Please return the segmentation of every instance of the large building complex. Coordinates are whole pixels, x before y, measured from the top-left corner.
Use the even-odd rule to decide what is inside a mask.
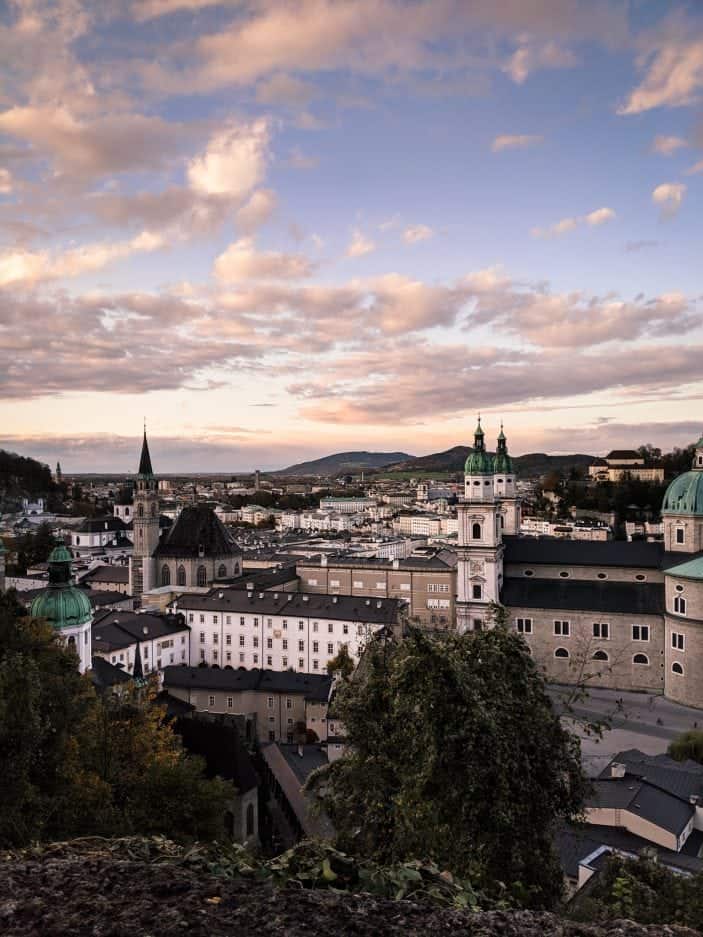
[[[514,493],[515,477],[503,438],[494,458],[486,452],[480,423],[476,431],[474,451],[466,462],[465,497],[459,508],[460,517],[457,574],[457,628],[463,632],[491,626],[495,602],[506,607],[511,626],[523,635],[533,655],[552,682],[570,683],[583,680],[594,685],[661,692],[675,701],[703,708],[703,437],[696,445],[692,469],[676,478],[668,487],[662,506],[664,543],[590,542],[525,539],[513,536],[519,528],[520,508]]]

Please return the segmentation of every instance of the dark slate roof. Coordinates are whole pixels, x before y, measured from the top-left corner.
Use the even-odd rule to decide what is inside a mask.
[[[605,458],[610,461],[631,460],[635,459],[644,461],[644,460],[641,454],[634,450],[612,450]]]
[[[366,568],[391,570],[395,569],[393,560],[382,558],[364,558],[351,555],[343,556],[327,555],[327,565],[331,567],[346,568]],[[419,556],[411,556],[397,560],[399,569],[440,571],[446,572],[453,570],[453,565],[441,559],[439,554],[427,557]],[[322,563],[321,555],[308,558],[300,558],[297,565],[301,567],[310,566],[320,567]]]
[[[563,871],[569,878],[577,879],[579,874],[579,867],[582,861],[602,845],[597,837],[600,827],[592,826],[586,831],[568,827],[562,829],[557,832],[555,839],[555,843]]]
[[[189,667],[177,665],[166,666],[163,672],[163,684],[165,688],[174,687],[207,690],[220,690],[237,692],[252,691],[291,694],[303,694],[306,699],[313,701],[324,702],[328,700],[333,677],[326,674],[309,674],[285,670],[281,672],[257,669],[247,670],[243,668]]]
[[[150,613],[140,613],[118,610],[108,610],[97,615],[92,624],[92,644],[94,649],[105,652],[128,647],[138,641],[148,641],[189,629],[184,616]]]
[[[91,678],[94,686],[99,690],[108,689],[115,685],[130,682],[133,678],[121,668],[116,666],[99,656],[94,656],[92,660]]]
[[[296,744],[278,743],[280,751],[302,785],[306,782],[310,774],[315,770],[328,764],[328,758],[318,745],[302,745],[302,758]]]
[[[230,532],[219,519],[211,508],[203,505],[189,505],[184,507],[173,526],[164,536],[161,542],[157,547],[154,555],[158,557],[197,557],[202,554],[208,557],[217,557],[241,555],[241,551]]]
[[[394,625],[397,621],[401,602],[397,599],[366,598],[362,596],[334,595],[311,593],[292,593],[267,591],[253,592],[232,588],[214,589],[205,595],[183,594],[176,600],[179,611],[185,610],[239,613],[258,613],[264,615],[288,615],[292,617],[315,617],[325,619],[362,622],[385,625]]]
[[[277,586],[282,586],[298,580],[298,575],[294,564],[281,568],[253,570],[248,574],[236,578],[224,580],[215,580],[215,584],[221,583],[229,588],[258,591],[271,589]]]
[[[628,774],[687,802],[691,795],[697,795],[703,799],[703,766],[693,761],[678,762],[665,755],[650,756],[636,749],[632,749],[620,752],[612,758],[611,762],[625,765]],[[609,778],[610,773],[610,764],[600,774],[601,779]]]
[[[146,476],[153,476],[153,472],[146,434],[146,430],[144,430],[143,443],[138,471],[139,475]]]
[[[161,690],[155,698],[155,704],[166,706],[166,719],[169,720],[189,715],[195,712],[196,707],[192,704],[188,702],[170,694],[165,690]]]
[[[678,836],[684,829],[695,812],[695,807],[687,802],[647,783],[627,775],[621,779],[596,780],[593,785],[594,794],[586,800],[586,806],[623,809],[634,815],[639,816],[657,826]]]
[[[92,569],[81,578],[81,583],[86,584],[94,581],[125,584],[129,583],[129,570],[128,566],[104,565]]]
[[[664,555],[663,544],[659,542],[633,541],[586,541],[505,536],[504,541],[505,547],[504,564],[543,564],[567,567],[572,566],[625,567],[648,569],[657,569],[661,567]],[[681,554],[677,554],[680,562]]]
[[[588,849],[593,840],[599,845],[609,846],[616,851],[636,856],[647,850],[655,849],[660,860],[666,866],[692,873],[703,871],[703,860],[685,853],[684,851],[678,853],[659,846],[620,827],[615,827],[587,824],[582,827],[566,826],[566,832],[574,835],[575,839],[573,846],[576,858],[584,859],[592,850]],[[562,861],[568,857],[569,846],[564,847],[568,852],[564,855],[561,844],[557,838],[557,845]],[[583,843],[583,849],[588,850],[580,857],[576,856],[579,850],[579,838]]]
[[[96,533],[104,531],[117,531],[121,532],[125,530],[127,525],[122,519],[113,515],[94,518],[88,518],[83,521],[79,527],[72,529],[74,533],[80,534],[83,533]]]
[[[631,582],[521,578],[508,578],[504,581],[501,593],[501,601],[505,606],[548,609],[659,615],[664,613],[664,583]]]

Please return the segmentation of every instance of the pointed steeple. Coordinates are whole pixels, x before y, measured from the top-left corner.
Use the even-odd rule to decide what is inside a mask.
[[[144,429],[143,443],[140,460],[138,474],[144,477],[153,477],[153,472],[148,445],[146,431],[146,425]]]
[[[484,434],[483,430],[481,426],[481,418],[479,413],[478,418],[478,423],[475,431],[474,438],[474,449],[480,451],[485,450],[484,438]]]
[[[144,682],[144,675],[140,650],[140,642],[137,641],[135,653],[135,657],[133,671],[133,677],[136,683]]]

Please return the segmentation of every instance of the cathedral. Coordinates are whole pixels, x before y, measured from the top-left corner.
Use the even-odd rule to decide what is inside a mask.
[[[135,482],[132,516],[133,520],[133,549],[129,571],[129,590],[132,596],[141,601],[142,596],[154,588],[173,585],[180,587],[209,587],[217,580],[236,577],[242,573],[242,552],[229,531],[210,508],[204,505],[192,504],[184,507],[170,530],[160,537],[159,516],[158,481],[154,474],[145,429],[138,472]]]
[[[463,633],[491,627],[496,603],[506,608],[510,627],[522,634],[534,658],[551,682],[568,684],[583,681],[588,685],[662,693],[677,702],[703,709],[703,467],[703,437],[697,442],[691,470],[672,480],[662,503],[664,543],[608,541],[598,542],[520,538],[520,503],[516,494],[515,474],[502,427],[494,457],[486,451],[483,429],[478,421],[473,450],[465,464],[464,498],[458,506],[459,534],[457,573],[457,629]]]

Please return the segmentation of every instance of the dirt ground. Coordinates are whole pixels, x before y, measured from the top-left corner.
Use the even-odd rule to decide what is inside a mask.
[[[353,935],[357,937],[412,937],[416,935],[481,937],[655,937],[701,937],[686,928],[645,927],[627,922],[616,922],[600,928],[563,921],[551,915],[522,912],[458,912],[405,902],[332,892],[273,887],[270,883],[243,878],[223,879],[181,860],[156,862],[95,848],[73,849],[69,846],[0,857],[0,934],[4,937],[237,937],[310,937],[314,935]]]

